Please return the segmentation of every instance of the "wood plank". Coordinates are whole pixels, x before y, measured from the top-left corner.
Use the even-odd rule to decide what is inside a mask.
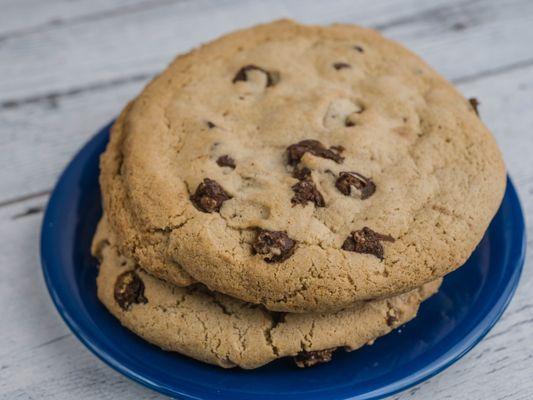
[[[19,36],[44,30],[51,27],[64,24],[70,24],[86,20],[93,20],[111,14],[134,12],[143,8],[157,6],[162,1],[130,0],[80,0],[76,1],[66,0],[3,0],[1,5],[0,22],[0,40],[8,37]]]
[[[414,388],[394,397],[395,400],[440,398],[457,399],[530,399],[533,393],[533,381],[529,378],[532,372],[533,350],[533,342],[531,338],[531,332],[533,328],[533,303],[529,288],[533,281],[533,276],[531,272],[532,262],[526,262],[524,273],[515,297],[503,317],[484,340],[472,351],[457,363],[434,378]],[[533,186],[528,184],[528,190],[533,191]],[[533,231],[529,229],[529,237]],[[531,243],[528,248],[532,248]]]
[[[529,132],[533,124],[532,102],[533,96],[533,66],[524,69],[516,70],[496,76],[488,77],[476,81],[457,85],[466,97],[477,97],[481,104],[479,108],[481,118],[494,134],[503,153],[508,170],[518,186],[518,190],[524,200],[532,195],[519,186],[533,178],[533,170],[531,166],[531,156],[533,152],[533,135]]]
[[[50,189],[54,181],[69,160],[81,145],[89,139],[100,127],[104,125],[120,112],[122,106],[142,88],[142,82],[133,82],[116,88],[112,87],[94,92],[85,92],[81,94],[33,104],[0,113],[0,151],[3,155],[0,159],[0,203],[26,194],[45,191]]]
[[[102,363],[79,342],[61,320],[50,299],[43,281],[38,257],[41,214],[31,214],[24,217],[14,217],[23,214],[29,209],[42,207],[47,199],[43,196],[20,203],[11,205],[0,209],[0,270],[2,277],[0,281],[0,304],[2,304],[2,328],[0,332],[0,399],[115,399],[127,392],[127,398],[144,399],[158,399],[162,397],[130,381]]]
[[[424,2],[409,0],[400,4],[392,0],[372,2],[341,0],[332,7],[328,2],[292,0],[271,2],[198,0],[194,2],[182,2],[99,20],[71,25],[67,24],[4,41],[0,45],[0,103],[18,101],[92,86],[99,83],[154,73],[161,70],[175,55],[230,30],[285,16],[312,23],[353,22],[369,26],[381,27],[388,36],[399,40],[421,54],[448,77],[454,78],[533,57],[528,38],[533,20],[533,3],[523,0],[511,0],[507,2],[474,2],[467,0]]]

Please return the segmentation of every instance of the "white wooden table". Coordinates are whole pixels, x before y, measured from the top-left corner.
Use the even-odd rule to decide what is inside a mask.
[[[495,1],[452,0],[421,1],[363,0],[318,1],[170,0],[0,0],[0,382],[0,399],[153,399],[161,396],[126,379],[93,356],[70,332],[57,314],[46,291],[40,269],[38,242],[43,208],[58,174],[75,152],[94,132],[117,114],[128,99],[135,95],[152,76],[163,68],[176,54],[233,29],[281,17],[289,17],[309,23],[352,22],[380,29],[386,36],[399,40],[418,53],[444,75],[457,84],[465,95],[478,97],[482,119],[493,131],[504,153],[508,168],[518,188],[526,215],[533,218],[533,2],[527,0]],[[518,291],[503,317],[485,339],[465,357],[444,372],[419,386],[394,397],[400,399],[533,399],[533,260],[528,259]],[[533,239],[533,229],[531,224],[527,232]]]

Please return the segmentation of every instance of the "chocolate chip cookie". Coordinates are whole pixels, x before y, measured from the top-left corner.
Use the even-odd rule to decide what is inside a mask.
[[[411,292],[388,299],[363,302],[349,309],[327,314],[320,313],[292,314],[268,311],[262,306],[243,302],[225,295],[209,291],[205,286],[197,284],[184,288],[166,283],[139,269],[132,259],[121,256],[104,222],[100,226],[93,243],[93,253],[100,259],[99,274],[97,280],[98,297],[113,315],[127,328],[141,337],[165,350],[178,352],[201,361],[225,367],[255,368],[282,357],[292,357],[298,367],[308,367],[329,361],[335,356],[334,351],[352,351],[373,341],[415,317],[421,301],[436,292],[441,280],[426,284]]]
[[[305,26],[284,20],[232,33],[179,57],[130,104],[113,127],[111,141],[101,161],[101,183],[105,208],[120,251],[155,276],[182,287],[199,281],[211,289],[275,311],[300,312],[340,310],[362,300],[381,298],[406,292],[442,276],[462,265],[478,244],[499,205],[505,189],[505,168],[497,145],[470,102],[417,56],[374,31],[350,25]]]

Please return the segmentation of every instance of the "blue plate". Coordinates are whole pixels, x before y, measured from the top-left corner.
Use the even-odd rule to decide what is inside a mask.
[[[51,296],[60,314],[72,331],[88,348],[109,365],[125,375],[161,393],[184,399],[346,399],[369,399],[384,397],[412,386],[436,374],[456,361],[481,340],[500,317],[511,298],[518,283],[524,259],[525,243],[524,219],[516,192],[510,180],[501,206],[480,245],[463,267],[447,276],[439,293],[423,304],[417,318],[400,329],[353,353],[337,352],[333,361],[310,369],[299,370],[288,360],[279,360],[259,369],[248,371],[237,369],[226,370],[158,349],[126,330],[97,300],[95,282],[97,271],[96,261],[90,255],[90,242],[101,213],[101,205],[98,181],[98,160],[108,141],[109,126],[105,126],[76,156],[64,171],[51,196],[44,218],[41,237],[41,254],[44,277]]]

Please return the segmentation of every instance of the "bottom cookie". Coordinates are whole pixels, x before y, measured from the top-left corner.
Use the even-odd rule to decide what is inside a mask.
[[[201,361],[227,368],[238,366],[247,369],[257,368],[278,358],[292,356],[299,367],[307,367],[330,360],[335,349],[340,348],[351,351],[368,344],[415,317],[420,303],[438,290],[441,280],[430,282],[415,290],[392,298],[365,302],[348,309],[333,313],[317,313],[293,314],[268,311],[261,306],[243,302],[225,295],[210,291],[202,285],[196,285],[185,288],[173,286],[155,278],[137,267],[134,262],[118,254],[112,239],[108,234],[104,221],[100,225],[93,242],[93,253],[101,260],[97,282],[98,298],[124,326],[144,339],[166,350],[178,352]]]

